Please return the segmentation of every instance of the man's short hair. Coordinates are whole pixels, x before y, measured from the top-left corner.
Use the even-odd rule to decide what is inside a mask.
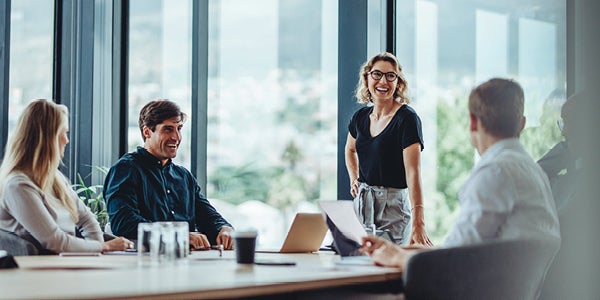
[[[498,78],[493,78],[481,84],[472,90],[470,94],[468,103],[469,111],[479,119],[487,132],[497,137],[501,138],[518,137],[520,133],[524,109],[524,93],[520,85],[514,80]]]
[[[141,109],[138,121],[143,140],[145,141],[146,139],[143,133],[143,127],[146,126],[153,131],[155,130],[157,125],[168,119],[176,117],[180,118],[181,122],[185,122],[186,118],[186,114],[181,111],[179,107],[176,103],[166,99],[157,99],[159,100],[154,100],[148,103]]]

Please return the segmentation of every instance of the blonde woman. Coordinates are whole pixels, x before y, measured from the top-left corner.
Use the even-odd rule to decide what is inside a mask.
[[[64,154],[65,147],[69,140],[68,112],[67,107],[43,99],[32,101],[25,109],[19,119],[14,132],[7,142],[6,151],[0,169],[0,229],[10,231],[42,248],[42,252],[48,250],[55,253],[66,252],[100,252],[124,250],[135,247],[130,241],[121,237],[105,242],[99,225],[94,216],[71,189],[68,180],[58,169]],[[83,238],[75,237],[76,227],[81,231]]]
[[[423,149],[423,140],[420,119],[412,107],[408,106],[407,83],[397,58],[389,53],[382,53],[372,57],[361,68],[356,93],[357,102],[367,105],[355,112],[348,127],[349,131],[345,148],[345,160],[350,179],[350,191],[362,222],[367,226],[375,225],[377,229],[390,230],[396,243],[401,244],[413,244],[432,245],[425,230],[420,173],[420,153]]]

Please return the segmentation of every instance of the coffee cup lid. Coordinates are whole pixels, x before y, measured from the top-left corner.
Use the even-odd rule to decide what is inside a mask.
[[[257,231],[255,230],[245,230],[241,231],[235,231],[231,234],[234,238],[239,237],[244,238],[257,237]]]

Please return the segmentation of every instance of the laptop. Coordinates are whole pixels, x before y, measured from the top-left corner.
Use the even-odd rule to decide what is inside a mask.
[[[324,239],[328,229],[323,216],[321,213],[297,213],[292,223],[281,248],[279,249],[257,249],[256,252],[261,253],[306,253],[315,252],[319,250]]]

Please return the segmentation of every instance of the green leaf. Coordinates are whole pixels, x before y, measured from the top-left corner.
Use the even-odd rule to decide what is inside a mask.
[[[81,174],[77,173],[77,179],[78,183],[76,183],[71,186],[80,199],[90,210],[94,214],[102,229],[108,221],[108,214],[106,210],[106,204],[102,193],[103,185],[98,184],[87,186],[84,181]],[[92,166],[92,171],[96,171],[106,175],[108,172],[109,168],[100,166]],[[93,174],[91,173],[85,177],[87,178]]]

